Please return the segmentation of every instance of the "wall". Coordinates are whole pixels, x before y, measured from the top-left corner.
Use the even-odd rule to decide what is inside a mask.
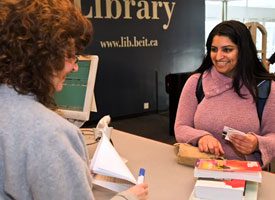
[[[87,49],[86,53],[99,55],[99,64],[95,88],[95,92],[98,112],[91,115],[91,120],[97,120],[104,115],[110,114],[112,118],[117,117],[135,114],[140,114],[149,111],[153,111],[168,110],[168,95],[165,91],[165,76],[170,73],[175,73],[194,70],[200,64],[204,51],[204,42],[205,2],[200,0],[160,0],[162,1],[138,0],[75,0],[75,4],[80,7],[84,15],[90,19],[93,23],[95,31],[93,42]],[[149,109],[144,109],[144,103],[149,103]]]

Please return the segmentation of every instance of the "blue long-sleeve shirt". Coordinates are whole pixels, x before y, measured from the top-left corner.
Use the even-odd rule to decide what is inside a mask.
[[[9,199],[32,200],[36,199],[43,200],[79,200],[94,200],[92,189],[92,182],[88,165],[88,157],[81,131],[75,126],[57,114],[36,101],[35,97],[31,95],[20,95],[14,89],[4,85],[0,85],[0,199]],[[136,200],[136,196],[128,192],[123,192],[124,198],[120,196],[115,196],[112,200],[127,199]]]

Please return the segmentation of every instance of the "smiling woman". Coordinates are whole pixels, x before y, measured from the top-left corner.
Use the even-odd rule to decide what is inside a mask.
[[[230,20],[222,22],[214,27],[208,36],[206,44],[207,51],[201,65],[187,81],[182,91],[179,102],[175,125],[175,135],[178,142],[186,142],[199,147],[200,152],[205,152],[213,154],[217,156],[223,155],[226,159],[249,160],[259,161],[263,167],[267,166],[270,161],[275,158],[275,126],[274,122],[275,118],[275,82],[272,81],[270,93],[263,114],[261,124],[259,121],[256,106],[258,95],[257,85],[266,80],[275,80],[275,76],[267,71],[257,56],[257,52],[250,33],[246,26],[242,22]],[[225,125],[246,133],[238,138],[234,138],[229,142],[224,139],[222,135]],[[205,96],[199,103],[196,96],[196,92],[198,81],[202,74],[202,78],[203,92]]]
[[[222,36],[218,36],[218,35],[213,38],[213,39],[210,56],[213,63],[213,65],[216,69],[217,71],[229,77],[232,77],[233,75],[234,70],[237,64],[238,56],[238,48],[228,37]]]
[[[65,67],[60,71],[54,73],[52,82],[55,90],[56,92],[60,92],[63,88],[63,85],[66,79],[66,77],[69,73],[73,72],[77,72],[78,70],[78,66],[77,61],[78,63],[78,57],[75,55],[74,57],[70,58],[65,57]]]
[[[30,200],[39,199],[43,200],[50,199],[71,199],[94,200],[91,173],[89,167],[89,160],[81,131],[76,127],[57,113],[54,98],[54,92],[62,90],[64,81],[68,73],[78,70],[76,54],[83,50],[90,40],[93,30],[90,21],[68,0],[0,0],[0,108],[0,199],[21,199]],[[147,183],[143,183],[135,186],[113,197],[114,200],[126,199],[131,200],[146,200],[148,195]]]
[[[274,38],[275,34],[275,1],[265,0],[205,0],[205,10],[206,14],[205,25],[205,37],[207,37],[213,27],[223,19],[226,20],[233,19],[241,21],[246,24],[247,23],[252,23],[256,22],[261,24],[266,29],[267,33],[266,50],[267,58],[270,57],[275,50],[275,42]],[[259,37],[260,31],[257,31],[256,36],[257,34],[256,45],[257,49],[261,51],[263,43],[261,42],[262,38],[261,36]],[[273,72],[275,71],[274,65],[269,69]],[[262,57],[260,54],[258,56]],[[259,39],[259,43],[257,40]]]

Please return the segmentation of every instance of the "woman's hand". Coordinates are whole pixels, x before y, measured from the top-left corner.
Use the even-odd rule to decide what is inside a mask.
[[[258,147],[258,140],[256,136],[251,133],[246,133],[248,134],[242,135],[234,134],[230,135],[230,140],[233,145],[236,149],[236,150],[245,155],[247,155],[253,153]]]
[[[211,135],[205,135],[200,138],[198,142],[198,146],[200,151],[203,152],[215,154],[216,156],[220,156],[224,154],[224,151],[222,147],[220,142],[215,138]]]
[[[148,184],[146,183],[141,183],[143,184],[139,184],[134,186],[127,190],[137,196],[138,199],[141,200],[147,200],[148,198]]]

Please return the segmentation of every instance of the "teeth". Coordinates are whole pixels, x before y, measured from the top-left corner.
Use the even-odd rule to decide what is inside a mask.
[[[227,64],[227,62],[217,62],[218,65],[223,66]]]

